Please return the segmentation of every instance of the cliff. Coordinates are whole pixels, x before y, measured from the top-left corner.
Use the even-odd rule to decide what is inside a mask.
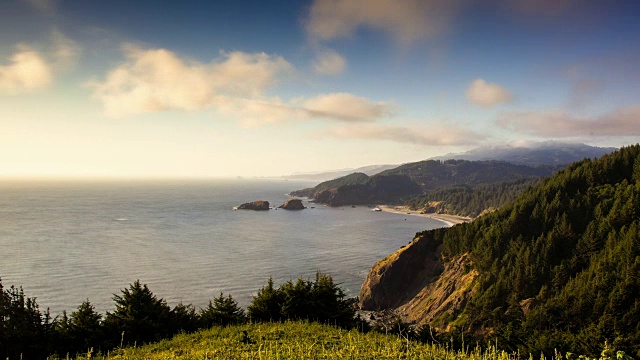
[[[426,237],[416,237],[412,242],[375,264],[362,285],[359,297],[361,309],[376,311],[394,309],[396,314],[405,322],[425,325],[446,314],[456,314],[465,306],[471,296],[474,282],[478,275],[477,271],[471,268],[471,263],[467,255],[462,256],[453,260],[446,260],[442,258],[441,247]],[[441,323],[434,324],[436,329],[447,330],[449,323]]]

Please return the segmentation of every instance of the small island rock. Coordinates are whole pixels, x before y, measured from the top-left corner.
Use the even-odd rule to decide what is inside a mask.
[[[256,200],[258,201],[248,202],[250,203],[245,203],[237,207],[238,210],[269,210],[269,205],[270,205],[268,201],[260,200]]]
[[[306,208],[300,199],[289,199],[282,205],[278,207],[283,209],[290,210],[301,210]]]

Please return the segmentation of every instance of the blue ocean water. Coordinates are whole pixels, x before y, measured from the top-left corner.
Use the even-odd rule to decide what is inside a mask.
[[[23,286],[27,296],[36,297],[41,309],[50,308],[53,315],[72,310],[88,298],[100,313],[113,310],[112,296],[138,279],[173,306],[180,302],[193,304],[198,309],[220,293],[231,294],[243,306],[248,305],[252,297],[272,276],[276,284],[300,277],[313,279],[317,270],[331,274],[349,296],[357,296],[361,283],[374,263],[409,242],[417,231],[445,226],[443,222],[421,217],[372,211],[365,206],[333,208],[306,203],[310,208],[300,211],[273,210],[261,212],[231,210],[241,203],[261,199],[278,206],[287,199],[287,192],[316,184],[302,181],[232,179],[228,180],[152,181],[0,181],[0,277],[4,286]]]

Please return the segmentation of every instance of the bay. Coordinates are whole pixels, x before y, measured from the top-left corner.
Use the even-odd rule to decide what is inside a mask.
[[[271,276],[276,284],[301,277],[312,279],[317,271],[331,274],[348,296],[357,296],[361,284],[373,264],[409,242],[417,231],[445,226],[443,222],[423,217],[372,211],[366,206],[333,208],[304,202],[309,208],[299,211],[276,210],[264,211],[233,211],[233,207],[242,203],[260,199],[277,206],[286,201],[288,192],[316,184],[311,182],[256,179],[217,179],[213,180],[95,181],[0,181],[0,277],[4,286],[23,286],[27,296],[34,297],[42,309],[50,308],[52,315],[72,310],[88,298],[100,313],[113,310],[112,296],[138,279],[174,307],[179,302],[194,304],[198,310],[222,292],[233,296],[244,308]]]

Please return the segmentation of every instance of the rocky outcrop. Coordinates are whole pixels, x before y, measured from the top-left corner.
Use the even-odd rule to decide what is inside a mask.
[[[412,299],[397,308],[396,312],[403,321],[420,325],[431,324],[435,329],[449,330],[450,320],[438,321],[445,315],[450,314],[455,315],[462,311],[473,294],[473,287],[479,274],[476,270],[471,269],[470,262],[466,254],[459,258],[446,262],[442,273],[433,281],[424,286]]]
[[[361,288],[359,297],[360,307],[364,310],[380,311],[385,309],[396,308],[410,300],[416,295],[427,285],[435,281],[439,275],[443,272],[444,268],[440,253],[440,247],[427,239],[421,238],[415,238],[411,243],[385,258],[377,262],[370,271]]]
[[[289,199],[283,204],[278,207],[283,209],[290,210],[301,210],[306,208],[300,199]]]
[[[466,255],[453,260],[443,261],[440,247],[427,237],[417,237],[409,244],[374,265],[362,286],[359,297],[361,309],[376,311],[391,310],[405,322],[414,323],[422,325],[430,323],[438,327],[446,328],[447,323],[439,324],[433,321],[448,313],[455,313],[463,308],[472,294],[473,286],[478,275],[477,271],[471,269],[470,261]]]
[[[260,200],[242,204],[237,207],[238,210],[269,210],[269,203],[268,201]]]

